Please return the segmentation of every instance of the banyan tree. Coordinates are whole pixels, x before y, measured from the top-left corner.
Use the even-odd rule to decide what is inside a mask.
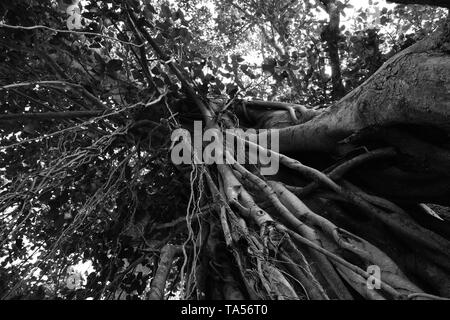
[[[279,1],[220,0],[200,1],[50,1],[24,0],[0,3],[0,179],[0,292],[3,299],[273,299],[450,299],[450,35],[447,0],[399,0],[394,4],[370,4],[376,10],[370,16],[339,0]],[[264,172],[268,159],[275,162],[276,172]],[[352,9],[356,23],[343,18]],[[249,52],[260,58],[250,61]],[[185,161],[173,162],[174,155]]]

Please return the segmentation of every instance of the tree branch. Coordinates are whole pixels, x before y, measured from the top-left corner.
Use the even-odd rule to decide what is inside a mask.
[[[344,96],[345,92],[345,87],[343,86],[341,72],[340,60],[338,44],[339,44],[340,32],[339,28],[340,22],[340,12],[334,0],[326,0],[328,1],[323,1],[323,3],[329,16],[329,23],[324,29],[321,34],[322,40],[326,42],[327,46],[327,51],[329,56],[331,67],[331,78],[333,90],[333,97],[338,99]]]
[[[168,276],[172,267],[172,263],[176,255],[181,251],[179,246],[168,244],[162,248],[161,252],[160,261],[155,275],[153,279],[151,284],[151,288],[149,294],[149,300],[162,300],[164,297],[164,291]]]
[[[450,8],[450,2],[447,0],[388,0],[388,2],[391,2],[401,4],[410,5],[414,4],[423,5],[438,6],[443,7]]]
[[[150,45],[158,58],[162,60],[168,66],[171,71],[178,79],[181,83],[187,94],[194,102],[201,112],[205,120],[207,127],[214,127],[214,122],[212,121],[213,116],[210,109],[206,105],[198,96],[193,87],[188,81],[182,74],[178,66],[174,61],[172,57],[168,56],[158,45],[144,27],[138,23],[136,15],[129,9],[128,14],[130,19],[135,25],[138,30],[143,36]]]
[[[52,112],[34,113],[0,114],[0,121],[11,121],[11,120],[15,121],[38,120],[63,119],[83,118],[99,116],[105,112],[105,110],[92,110],[90,111],[74,111]]]

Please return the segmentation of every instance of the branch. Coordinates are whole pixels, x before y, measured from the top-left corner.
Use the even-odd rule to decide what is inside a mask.
[[[242,101],[244,106],[252,107],[256,107],[268,109],[275,109],[291,111],[297,112],[296,111],[300,113],[302,122],[306,122],[306,121],[310,120],[322,112],[315,110],[311,109],[299,104],[270,101],[252,100]]]
[[[336,98],[341,98],[345,93],[345,88],[342,82],[340,60],[338,44],[339,44],[340,32],[339,28],[340,22],[340,12],[334,0],[330,0],[328,1],[324,1],[324,5],[326,6],[326,10],[329,15],[329,23],[323,30],[321,35],[322,39],[326,42],[327,46],[326,52],[327,51],[329,56],[331,67],[331,76],[333,91],[333,96]]]
[[[151,288],[149,294],[149,300],[163,300],[164,296],[164,291],[168,276],[172,267],[172,263],[175,257],[180,251],[180,247],[168,244],[162,248],[161,252],[160,261],[155,275],[153,279],[151,284]]]
[[[443,255],[447,260],[450,255],[450,241],[426,229],[407,216],[394,212],[388,215],[383,211],[368,202],[358,194],[350,190],[343,188],[337,184],[322,172],[314,168],[307,166],[296,160],[279,153],[266,149],[259,145],[248,140],[243,140],[244,143],[255,146],[259,152],[276,157],[280,163],[294,170],[342,196],[345,200],[354,205],[367,215],[375,217],[396,232],[410,240],[426,248]],[[445,262],[445,268],[449,264]],[[243,138],[235,135],[239,139]]]
[[[64,30],[56,29],[41,25],[29,26],[30,27],[18,26],[10,25],[2,23],[0,23],[0,27],[12,29],[25,30],[45,29],[53,32],[62,33],[76,34],[83,35],[88,35],[97,36],[114,41],[121,42],[119,43],[127,44],[132,46],[139,47],[143,46],[144,44],[137,45],[137,44],[130,42],[124,41],[105,35],[99,33],[91,32],[78,31],[68,30]]]
[[[192,86],[188,81],[182,74],[179,67],[177,66],[172,57],[165,54],[165,53],[152,38],[145,28],[138,23],[136,15],[129,9],[128,11],[129,17],[132,20],[136,27],[150,45],[158,58],[162,60],[169,68],[172,72],[178,79],[181,83],[183,87],[186,91],[188,97],[192,99],[201,112],[205,120],[207,127],[214,127],[215,124],[213,120],[213,116],[209,108],[205,104],[198,96]]]
[[[141,46],[139,49],[139,56],[132,48],[132,51],[135,55],[139,63],[140,63],[144,74],[150,87],[151,88],[155,90],[159,95],[160,93],[150,73],[145,47]],[[145,44],[139,33],[139,32],[136,26],[130,16],[127,16],[129,23],[134,34],[136,38],[140,45]],[[121,32],[117,27],[116,25],[114,26]]]
[[[92,117],[98,116],[104,113],[105,110],[93,110],[91,111],[74,111],[52,112],[34,113],[30,113],[0,114],[0,121],[8,121],[12,120],[15,121],[38,120],[63,119],[81,118]]]
[[[414,4],[423,5],[438,6],[443,7],[450,8],[450,2],[447,0],[388,0],[388,2],[391,2],[401,4],[410,5]]]
[[[68,81],[52,80],[47,81],[35,81],[16,83],[11,84],[0,87],[0,91],[3,90],[7,90],[22,87],[37,86],[35,85],[45,86],[50,88],[59,89],[71,90],[72,89],[75,91],[76,89],[81,90],[84,95],[95,104],[101,108],[104,108],[105,106],[100,99],[96,97],[83,86],[79,84],[67,82]]]
[[[377,159],[387,157],[395,156],[397,154],[393,148],[383,148],[381,149],[377,149],[357,156],[339,165],[327,174],[331,179],[335,180],[339,179],[346,173],[350,170],[359,165],[369,160]],[[320,186],[318,182],[314,181],[304,187],[295,187],[295,195],[304,197],[314,191]]]

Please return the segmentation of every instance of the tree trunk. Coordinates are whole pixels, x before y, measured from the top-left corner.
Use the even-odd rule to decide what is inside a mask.
[[[178,247],[170,244],[166,244],[161,250],[160,259],[157,270],[151,284],[151,288],[147,298],[150,300],[164,300],[165,287],[168,276],[172,267],[172,263],[176,255],[179,251]]]
[[[412,125],[435,128],[446,134],[450,134],[450,38],[447,30],[442,30],[423,40],[396,55],[386,62],[379,70],[360,86],[348,94],[320,115],[305,123],[280,129],[280,152],[319,151],[329,152],[337,149],[340,141],[364,129],[400,125]]]
[[[277,130],[280,138],[280,164],[285,167],[274,179],[296,186],[288,186],[296,195],[277,182],[268,182],[258,177],[258,173],[235,164],[232,173],[219,166],[219,172],[230,203],[238,203],[239,211],[263,230],[274,224],[277,231],[290,236],[312,267],[304,286],[307,296],[319,298],[335,297],[349,299],[357,294],[367,299],[436,298],[425,294],[421,284],[434,293],[449,295],[443,284],[450,269],[449,256],[450,241],[446,232],[448,224],[420,217],[423,212],[409,205],[429,200],[439,203],[450,203],[450,154],[448,140],[450,133],[450,39],[448,26],[393,57],[365,82],[324,112],[305,112],[303,107],[290,104],[263,102],[245,102],[235,108],[247,126]],[[370,277],[364,269],[374,265],[381,268],[381,291],[367,290]],[[333,164],[336,157],[349,156],[353,150],[380,148],[340,164]],[[299,253],[284,244],[287,256],[281,255],[280,260],[289,262],[299,258]],[[412,258],[420,260],[427,270],[419,270],[416,264],[407,260]],[[296,269],[287,269],[297,280],[305,276]],[[351,181],[357,181],[368,193],[343,179],[344,174]],[[319,169],[321,161],[324,168],[330,166],[325,175]],[[417,192],[411,197],[416,187],[409,182],[416,177]],[[305,159],[312,168],[295,159]],[[302,201],[309,202],[314,210],[305,205]],[[317,278],[321,286],[313,286]],[[393,193],[383,192],[384,187]],[[260,138],[268,132],[260,132]],[[342,226],[350,227],[353,233]],[[339,225],[332,223],[335,218]]]

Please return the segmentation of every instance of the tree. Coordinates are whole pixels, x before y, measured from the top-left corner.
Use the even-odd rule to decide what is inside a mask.
[[[217,299],[450,299],[449,132],[450,23],[446,9],[421,6],[428,5],[446,6],[443,1],[397,1],[420,6],[383,7],[371,18],[363,9],[356,12],[355,29],[346,30],[340,20],[350,6],[339,1],[210,1],[208,7],[197,1],[117,1],[49,1],[22,0],[0,5],[0,70],[2,186],[1,190],[0,283],[2,298],[43,299],[162,299],[166,298]],[[194,133],[199,120],[218,148],[201,162],[186,135]],[[221,140],[225,131],[259,156],[254,163],[209,161],[220,156],[239,158],[238,150]],[[276,158],[281,168],[275,175],[264,175],[263,155]],[[179,147],[186,152],[188,164],[173,163],[171,153]],[[246,51],[260,56],[262,63],[247,61]],[[326,12],[326,20],[312,20],[315,10]],[[279,135],[279,151],[275,147],[271,135]],[[390,23],[398,28],[391,31],[382,28]],[[266,137],[272,146],[261,143]]]

